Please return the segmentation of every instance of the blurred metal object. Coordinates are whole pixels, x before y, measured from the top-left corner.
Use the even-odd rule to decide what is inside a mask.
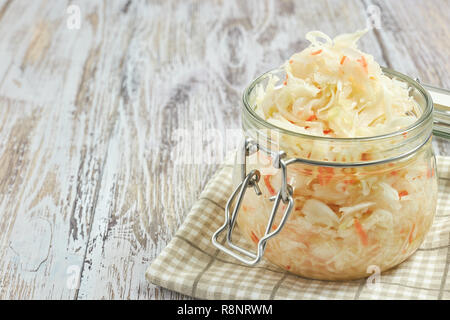
[[[450,90],[439,88],[425,84],[421,84],[429,93],[432,98],[434,107],[433,118],[434,116],[434,122],[433,131],[434,135],[439,136],[446,138],[450,138]]]

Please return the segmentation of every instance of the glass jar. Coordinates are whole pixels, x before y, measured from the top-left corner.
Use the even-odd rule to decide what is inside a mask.
[[[383,69],[384,73],[405,83],[409,89],[410,95],[418,103],[418,121],[403,130],[378,136],[357,138],[336,138],[312,136],[298,133],[278,127],[262,119],[255,111],[251,101],[258,85],[266,86],[270,74],[284,80],[285,76],[283,69],[276,69],[257,78],[245,91],[243,97],[243,127],[246,139],[237,157],[233,177],[235,189],[226,206],[226,219],[224,225],[213,235],[213,243],[219,248],[247,265],[256,265],[263,256],[273,263],[291,272],[308,278],[332,280],[356,279],[370,275],[376,266],[380,272],[397,265],[409,257],[419,247],[433,222],[437,200],[437,180],[435,172],[436,165],[431,142],[433,126],[433,104],[427,91],[417,82],[404,75],[388,69]],[[241,234],[250,245],[244,246],[234,243],[232,236],[236,223]],[[220,243],[217,238],[222,231],[226,231],[227,244]]]

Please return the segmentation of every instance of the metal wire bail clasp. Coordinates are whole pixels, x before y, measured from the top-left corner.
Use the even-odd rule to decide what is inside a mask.
[[[225,223],[212,235],[212,242],[217,248],[238,260],[248,265],[255,265],[260,261],[265,251],[267,241],[280,232],[286,221],[293,207],[294,203],[292,196],[292,188],[286,183],[286,164],[282,159],[285,152],[281,152],[275,157],[274,166],[282,170],[282,185],[277,195],[269,199],[274,202],[265,231],[264,236],[258,241],[256,254],[236,245],[232,241],[232,235],[236,222],[237,215],[239,211],[246,191],[249,187],[253,187],[257,196],[262,194],[258,185],[260,177],[260,172],[255,169],[246,174],[246,157],[258,149],[256,144],[251,140],[246,140],[243,150],[242,173],[242,181],[234,191],[227,202],[225,209]],[[278,226],[275,230],[272,230],[273,223],[280,204],[282,202],[287,203],[286,209]],[[228,248],[218,242],[218,236],[228,227],[226,240]],[[230,217],[230,209],[235,200],[236,202],[233,212]]]

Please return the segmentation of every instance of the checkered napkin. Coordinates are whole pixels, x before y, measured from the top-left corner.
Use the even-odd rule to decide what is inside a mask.
[[[365,279],[343,282],[322,281],[303,278],[289,273],[263,260],[255,267],[246,266],[215,248],[211,242],[211,235],[224,223],[224,207],[232,189],[231,181],[232,165],[228,162],[214,175],[191,210],[183,224],[170,243],[152,263],[145,274],[151,283],[194,297],[204,299],[450,299],[450,281],[449,277],[450,253],[450,157],[438,157],[439,190],[437,211],[434,223],[422,246],[407,260],[395,268],[382,273],[377,285],[373,285]],[[242,238],[236,228],[235,240]]]

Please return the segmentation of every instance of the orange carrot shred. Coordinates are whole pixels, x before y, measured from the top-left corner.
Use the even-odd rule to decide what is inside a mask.
[[[356,231],[358,234],[363,245],[363,246],[367,246],[368,244],[368,237],[362,226],[357,218],[354,218],[354,224]]]
[[[368,65],[366,60],[364,56],[361,56],[361,58],[356,60],[362,65],[362,66],[365,72],[368,73]]]
[[[311,55],[315,55],[319,54],[324,50],[321,49],[317,51],[311,53]]]
[[[347,57],[344,55],[341,60],[340,63],[340,65],[344,65],[343,64]]]
[[[270,182],[270,177],[271,176],[268,175],[264,176],[264,182],[271,196],[276,195],[276,192],[272,186]]]
[[[414,222],[411,230],[411,231],[409,235],[409,240],[408,238],[409,243],[412,243],[413,239],[413,235],[415,227],[415,223]]]
[[[292,64],[293,62],[292,58],[290,61],[289,59],[289,63]]]
[[[286,85],[287,85],[287,81],[284,81],[283,84]]]
[[[427,171],[427,178],[430,178],[434,176],[434,168],[429,168]]]
[[[361,160],[364,161],[370,160],[370,155],[367,153],[362,153],[361,156]]]
[[[328,134],[334,131],[331,129],[326,129],[324,130],[323,131],[324,134]]]
[[[318,169],[319,173],[335,174],[334,173],[334,169],[330,167],[319,167]]]
[[[334,170],[333,168],[325,167],[319,167],[318,169],[319,173],[318,176],[319,184],[323,186],[329,183],[332,178],[333,178],[334,174]]]
[[[254,243],[258,243],[259,242],[259,238],[257,237],[253,231],[251,231],[251,238]]]
[[[398,194],[400,198],[404,196],[407,196],[409,194],[408,191],[404,190],[400,191],[399,190]]]
[[[315,114],[312,115],[305,120],[307,121],[312,121],[317,120],[317,118]]]

